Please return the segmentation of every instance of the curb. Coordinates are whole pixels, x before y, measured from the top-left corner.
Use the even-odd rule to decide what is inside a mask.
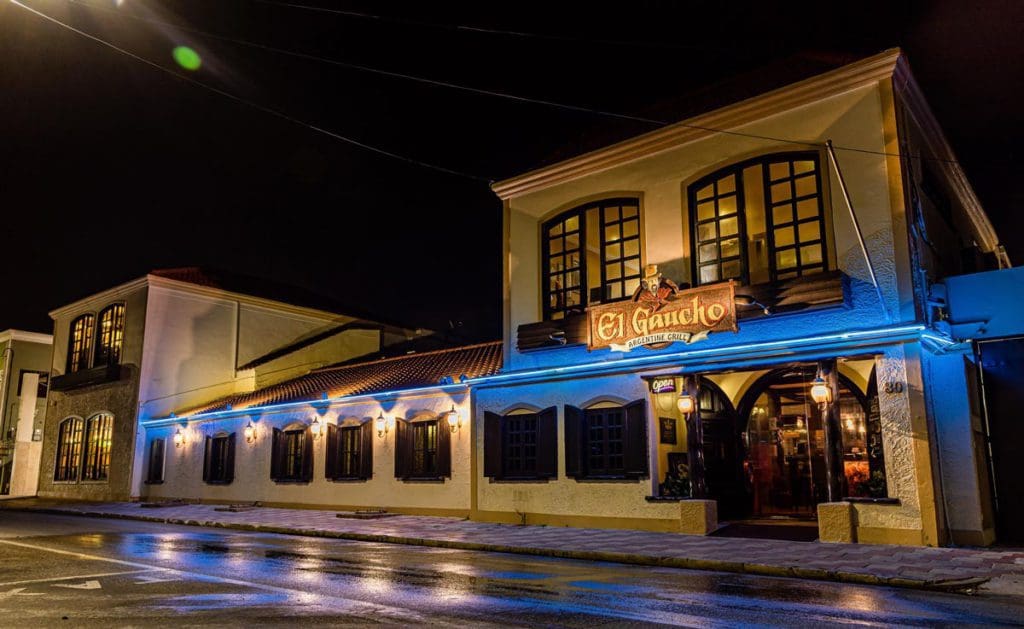
[[[195,520],[191,519],[63,509],[47,507],[10,507],[2,506],[2,510],[138,521],[288,535],[295,535],[356,541],[491,552],[648,566],[790,578],[935,591],[970,593],[991,579],[987,577],[943,580],[926,580],[901,577],[886,577],[869,574],[757,563],[680,557],[665,557],[617,552],[556,549],[389,535],[293,528],[280,526]]]

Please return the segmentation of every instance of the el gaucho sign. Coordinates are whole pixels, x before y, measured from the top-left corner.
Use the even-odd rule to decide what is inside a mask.
[[[669,280],[663,279],[656,270],[648,270],[640,286],[629,301],[593,306],[588,309],[589,349],[609,347],[614,351],[629,351],[639,346],[660,346],[677,341],[689,343],[704,339],[710,332],[727,331],[738,332],[735,307],[735,288],[733,282],[682,290]]]

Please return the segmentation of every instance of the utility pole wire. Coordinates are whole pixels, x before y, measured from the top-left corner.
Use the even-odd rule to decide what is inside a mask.
[[[116,51],[178,79],[210,91],[235,102],[335,139],[371,152],[408,163],[448,174],[488,183],[492,183],[493,179],[441,166],[389,151],[306,122],[276,109],[259,104],[234,94],[180,74],[98,37],[74,27],[36,9],[28,6],[17,0],[7,0],[12,4],[54,24]]]

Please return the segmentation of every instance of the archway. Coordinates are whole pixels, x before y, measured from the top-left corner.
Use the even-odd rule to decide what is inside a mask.
[[[799,365],[772,371],[765,375],[745,393],[738,407],[739,422],[744,423],[742,439],[745,450],[744,473],[751,500],[749,512],[753,517],[781,517],[816,518],[816,505],[826,500],[825,446],[821,412],[810,396],[810,385],[815,376],[816,365]],[[866,395],[846,376],[839,374],[839,393],[840,415],[844,442],[851,453],[862,451],[868,408]],[[843,464],[850,466],[849,475],[857,473],[856,460]]]

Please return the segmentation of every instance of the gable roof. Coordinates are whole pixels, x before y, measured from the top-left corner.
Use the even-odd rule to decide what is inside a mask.
[[[258,406],[306,401],[312,402],[322,399],[324,393],[330,398],[372,394],[440,385],[443,378],[450,377],[457,383],[462,375],[472,378],[495,374],[502,366],[502,341],[484,343],[423,353],[417,353],[374,361],[339,365],[316,370],[302,376],[248,393],[234,395],[194,408],[176,413],[183,417],[233,409],[238,410]]]

